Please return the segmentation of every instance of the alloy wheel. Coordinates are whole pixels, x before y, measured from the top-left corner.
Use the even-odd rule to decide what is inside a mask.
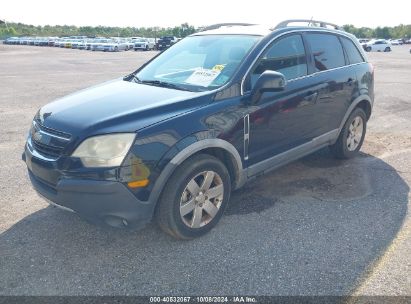
[[[190,180],[183,192],[180,201],[180,216],[185,225],[191,228],[199,228],[206,225],[216,216],[219,211],[223,201],[224,191],[224,186],[221,177],[215,171],[205,171],[200,173]]]
[[[352,151],[356,150],[361,141],[364,130],[364,124],[363,120],[360,116],[356,116],[352,122],[349,127],[349,130],[347,138],[347,150]]]

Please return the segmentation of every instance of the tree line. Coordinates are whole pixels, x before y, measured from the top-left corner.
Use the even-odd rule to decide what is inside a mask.
[[[377,38],[392,39],[407,38],[411,38],[411,24],[407,25],[400,24],[400,25],[392,27],[378,27],[374,28],[362,27],[358,28],[352,25],[343,25],[344,30],[355,35],[358,38]]]
[[[63,25],[49,26],[51,25],[39,26],[29,25],[21,23],[9,23],[5,24],[0,24],[0,38],[4,38],[14,36],[35,36],[48,37],[79,36],[97,37],[99,36],[106,37],[148,37],[155,38],[165,36],[185,37],[193,33],[197,30],[194,26],[184,23],[178,26],[165,28],[163,27],[120,27],[98,26],[83,26]]]
[[[0,38],[4,38],[12,36],[42,36],[46,37],[51,36],[82,36],[95,37],[99,36],[110,37],[132,37],[136,36],[147,37],[151,37],[155,38],[165,36],[175,36],[183,38],[195,32],[200,29],[186,23],[184,23],[178,26],[165,28],[163,27],[120,27],[98,26],[83,26],[63,25],[49,26],[51,25],[39,26],[29,25],[21,23],[10,23],[6,24],[0,24]],[[358,28],[352,25],[343,25],[344,30],[355,35],[357,38],[383,38],[387,39],[392,38],[411,38],[411,25],[401,25],[391,27],[375,27],[377,28],[362,27]]]

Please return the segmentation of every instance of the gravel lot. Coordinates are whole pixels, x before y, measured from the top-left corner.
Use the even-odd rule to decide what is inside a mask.
[[[227,213],[215,230],[204,237],[188,242],[177,241],[164,234],[153,224],[140,231],[107,229],[90,225],[73,214],[48,206],[31,188],[21,154],[31,120],[39,107],[70,92],[127,74],[153,56],[155,52],[100,53],[66,49],[0,45],[0,295],[301,295],[411,295],[411,221],[409,213],[411,170],[411,57],[406,46],[393,47],[392,53],[370,53],[369,57],[376,70],[376,101],[361,156],[349,161],[333,160],[326,149],[260,178],[233,194]]]

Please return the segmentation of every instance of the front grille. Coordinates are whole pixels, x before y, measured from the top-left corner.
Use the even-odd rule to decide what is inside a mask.
[[[50,128],[47,127],[41,124],[39,120],[36,119],[35,122],[35,124],[39,127],[37,128],[48,133],[52,135],[54,135],[58,137],[62,137],[69,140],[71,137],[72,136],[68,133],[67,133]]]
[[[47,157],[56,158],[63,154],[64,149],[70,141],[71,135],[67,133],[49,128],[44,126],[35,118],[31,130],[31,140],[33,148],[40,154]]]
[[[58,147],[56,147],[48,145],[43,144],[33,139],[32,141],[34,149],[39,153],[45,156],[50,157],[56,157],[60,156],[63,149],[64,148]]]

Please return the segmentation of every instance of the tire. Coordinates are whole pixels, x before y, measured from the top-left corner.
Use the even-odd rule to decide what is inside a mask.
[[[391,50],[391,48],[390,47],[386,47],[384,51],[385,52],[390,52]]]
[[[175,171],[169,179],[164,189],[157,206],[155,216],[157,222],[161,229],[172,236],[179,239],[191,239],[202,236],[211,230],[218,222],[222,216],[229,200],[231,189],[231,184],[229,172],[222,162],[218,159],[212,156],[204,154],[198,154],[190,158],[181,164]],[[209,200],[210,195],[217,195]],[[210,182],[205,185],[203,184],[207,180]],[[192,202],[186,204],[183,202]]]
[[[365,137],[366,131],[366,126],[367,120],[366,115],[363,109],[359,108],[355,108],[345,123],[335,144],[331,145],[330,149],[332,153],[336,158],[343,159],[348,159],[356,156],[361,148]],[[361,124],[360,126],[359,121]]]
[[[119,51],[118,47],[116,46],[115,45],[114,51],[117,52]]]
[[[145,51],[148,51],[149,50],[149,46],[147,45],[146,44]]]
[[[373,49],[370,47],[366,47],[365,51],[366,50],[368,52],[369,52]]]

